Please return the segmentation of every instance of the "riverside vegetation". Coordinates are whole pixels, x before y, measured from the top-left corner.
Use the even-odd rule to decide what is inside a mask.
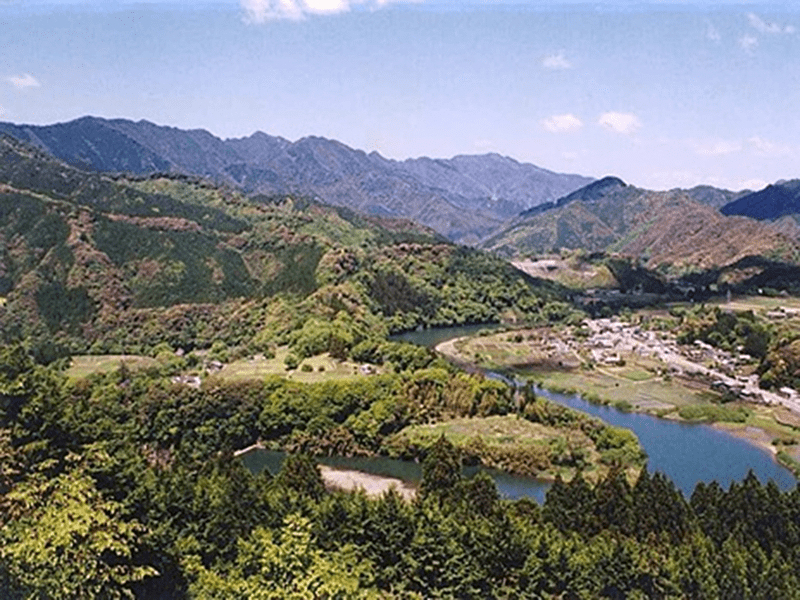
[[[121,370],[69,382],[52,367],[39,367],[19,345],[2,349],[0,388],[0,451],[2,455],[0,589],[4,598],[109,598],[337,597],[342,598],[505,597],[796,598],[800,557],[800,491],[784,492],[751,476],[727,489],[701,483],[687,501],[667,478],[644,470],[631,482],[620,468],[611,468],[593,485],[579,474],[566,483],[558,476],[542,507],[528,500],[501,500],[490,478],[480,475],[469,481],[460,476],[460,452],[442,435],[426,449],[419,495],[409,504],[393,491],[373,500],[360,493],[325,492],[318,470],[305,454],[293,455],[278,474],[251,475],[229,450],[256,437],[280,436],[306,448],[312,431],[329,431],[327,446],[342,438],[346,448],[358,431],[366,443],[379,443],[382,424],[400,428],[405,410],[453,410],[442,403],[410,403],[390,393],[392,378],[382,376],[308,387],[278,379],[242,384],[213,383],[200,390],[170,383],[152,373]],[[484,405],[502,409],[502,395]],[[549,410],[536,400],[536,412]],[[600,425],[601,435],[616,435]]]
[[[292,196],[249,198],[186,176],[112,177],[78,171],[4,137],[0,142],[0,226],[3,236],[0,323],[0,594],[5,598],[327,598],[788,597],[796,595],[800,562],[800,491],[782,492],[751,477],[726,489],[701,484],[687,501],[666,478],[641,468],[645,460],[634,435],[495,381],[461,371],[419,347],[387,341],[387,333],[426,326],[505,321],[537,326],[580,323],[584,316],[563,287],[524,275],[495,257],[453,245],[409,222],[368,218]],[[423,481],[413,503],[391,492],[379,498],[326,490],[309,453],[385,453],[423,461]],[[545,504],[500,499],[491,479],[480,475],[466,482],[459,471],[463,459],[555,478]],[[277,374],[253,379],[204,374],[203,364],[230,363],[256,355],[282,364],[283,374],[311,372],[318,380],[293,380]],[[292,451],[280,473],[252,476],[232,453],[257,441]],[[124,361],[110,370],[95,357],[82,362],[83,373],[62,374],[72,355],[138,355],[139,369]],[[320,368],[326,360],[374,365],[375,374],[367,376]],[[200,377],[199,387],[186,382],[186,375]]]
[[[508,370],[531,378],[551,391],[578,393],[591,402],[613,405],[622,410],[647,412],[662,417],[711,423],[773,451],[784,465],[798,473],[798,402],[793,389],[797,388],[795,350],[798,326],[793,299],[744,298],[716,306],[677,304],[668,309],[644,309],[615,320],[589,320],[578,326],[523,329],[464,338],[441,346],[442,351],[458,362],[474,362],[485,368]]]

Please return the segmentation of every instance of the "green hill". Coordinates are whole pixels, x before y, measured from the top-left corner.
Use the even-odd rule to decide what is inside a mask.
[[[502,261],[480,252],[451,244],[431,230],[403,220],[361,216],[345,208],[330,207],[293,196],[247,196],[190,176],[153,176],[134,179],[83,172],[8,137],[0,138],[0,283],[0,325],[5,338],[22,336],[56,345],[48,351],[132,351],[165,341],[176,347],[210,346],[215,339],[236,345],[272,343],[316,318],[321,323],[343,322],[350,341],[415,327],[535,317],[542,303],[560,298],[558,287],[528,277]]]

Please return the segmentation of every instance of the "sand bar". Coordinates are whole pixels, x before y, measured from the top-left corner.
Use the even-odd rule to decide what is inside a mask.
[[[323,465],[319,465],[320,472],[327,487],[348,491],[354,491],[358,489],[363,489],[367,495],[372,497],[379,496],[393,487],[404,498],[408,500],[413,499],[417,491],[407,483],[396,478],[374,475],[360,471],[334,468]]]

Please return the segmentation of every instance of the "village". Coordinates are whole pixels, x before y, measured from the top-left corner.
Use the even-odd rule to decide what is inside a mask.
[[[646,330],[639,325],[614,317],[584,320],[583,325],[589,336],[579,341],[574,335],[558,339],[567,349],[579,356],[588,354],[594,364],[609,366],[624,364],[625,356],[632,355],[659,360],[671,376],[704,380],[716,391],[730,398],[766,405],[782,405],[800,416],[800,394],[792,388],[783,387],[777,393],[759,388],[758,377],[749,366],[753,363],[753,357],[743,353],[734,354],[712,346],[699,340],[690,345],[678,344],[673,332]],[[783,313],[776,311],[775,318],[784,317]]]

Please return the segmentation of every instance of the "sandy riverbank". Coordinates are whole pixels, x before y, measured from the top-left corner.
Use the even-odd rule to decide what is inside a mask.
[[[351,470],[334,468],[323,465],[318,466],[326,487],[348,491],[354,491],[362,488],[368,496],[379,496],[393,487],[402,497],[408,500],[413,499],[416,493],[415,489],[405,482],[399,479],[375,475],[355,470]]]

